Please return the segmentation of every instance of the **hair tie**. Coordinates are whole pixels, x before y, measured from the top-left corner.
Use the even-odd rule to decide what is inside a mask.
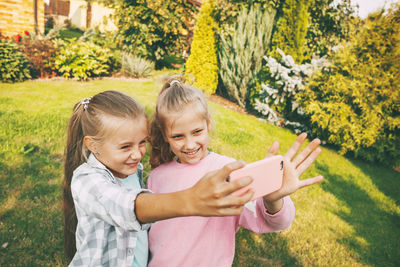
[[[88,107],[89,102],[90,104],[91,97],[87,97],[89,98],[84,98],[80,103],[82,106],[83,104],[83,109],[86,111]]]
[[[176,83],[180,85],[180,81],[178,80],[173,80],[169,83],[171,88],[171,86],[174,86],[172,85]]]

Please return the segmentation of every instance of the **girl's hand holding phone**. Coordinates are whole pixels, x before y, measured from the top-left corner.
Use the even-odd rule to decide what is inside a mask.
[[[252,182],[252,178],[248,177],[243,177],[234,181],[227,183],[226,179],[232,171],[242,168],[244,165],[244,161],[236,161],[226,165],[217,171],[209,172],[192,187],[188,189],[189,193],[187,199],[191,199],[192,207],[189,206],[189,209],[195,211],[195,214],[199,215],[199,209],[204,213],[200,216],[217,216],[240,215],[245,204],[250,201],[254,193],[252,190],[248,190],[245,194],[239,196],[235,195],[232,195],[232,193],[248,185]]]
[[[296,192],[298,189],[318,183],[324,179],[322,175],[302,180],[299,179],[302,174],[306,171],[317,158],[321,151],[319,147],[320,143],[320,139],[315,139],[308,144],[306,148],[297,155],[301,146],[306,139],[307,134],[302,132],[284,156],[284,165],[282,187],[278,190],[264,196],[264,205],[270,213],[275,213],[279,211],[283,204],[282,198]],[[272,156],[277,154],[279,150],[279,142],[274,142],[268,152],[267,157]]]

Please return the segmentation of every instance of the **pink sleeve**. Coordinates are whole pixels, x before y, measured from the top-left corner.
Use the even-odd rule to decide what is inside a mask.
[[[155,172],[153,169],[150,174],[148,180],[147,178],[146,188],[154,192],[155,192],[154,185],[153,186],[153,181],[155,173]]]
[[[254,201],[247,203],[243,211],[239,217],[238,220],[237,228],[243,227],[256,233],[265,233],[278,231],[283,230],[289,227],[292,223],[294,219],[295,215],[295,208],[291,199],[288,195],[287,197],[283,198],[284,203],[282,209],[278,212],[272,215],[267,213],[262,198],[259,198]]]

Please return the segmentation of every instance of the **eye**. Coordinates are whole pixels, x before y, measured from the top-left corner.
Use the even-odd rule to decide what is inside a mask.
[[[141,146],[146,145],[147,141],[148,140],[143,140],[138,144]]]
[[[182,135],[175,135],[171,137],[173,138],[171,139],[178,140],[182,138]]]
[[[129,148],[131,146],[127,145],[125,145],[120,148],[123,150],[125,150]]]
[[[194,134],[201,134],[203,130],[204,129],[198,129],[194,131]]]

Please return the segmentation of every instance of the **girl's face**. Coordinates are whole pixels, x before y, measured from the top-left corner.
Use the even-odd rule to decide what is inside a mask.
[[[136,172],[140,161],[146,152],[146,142],[148,139],[148,132],[147,121],[144,117],[142,118],[130,119],[112,118],[113,123],[117,123],[118,127],[101,142],[96,148],[97,155],[96,158],[108,168],[113,174],[115,176],[119,178],[124,178]]]
[[[190,164],[194,164],[207,156],[208,152],[209,138],[208,133],[210,129],[210,124],[200,115],[195,113],[189,104],[178,116],[169,117],[166,121],[166,140],[170,145],[172,151],[178,158],[181,163]]]

